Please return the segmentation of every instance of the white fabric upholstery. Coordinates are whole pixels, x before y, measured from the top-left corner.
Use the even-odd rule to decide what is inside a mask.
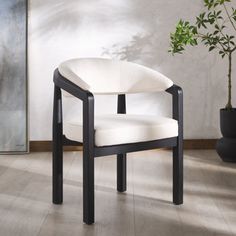
[[[162,117],[141,115],[117,114],[111,114],[107,115],[101,115],[95,117],[95,146],[103,146],[130,143],[148,141],[174,137],[178,136],[178,122],[174,119]],[[67,138],[80,142],[83,142],[83,129],[82,122],[71,120],[73,121],[64,122],[64,133]]]
[[[164,91],[173,85],[173,82],[165,76],[158,72],[143,66],[130,62],[107,59],[97,58],[83,58],[79,59],[75,59],[69,60],[61,64],[58,68],[61,75],[76,84],[83,89],[91,92],[95,94],[119,94],[130,93],[149,92]]]

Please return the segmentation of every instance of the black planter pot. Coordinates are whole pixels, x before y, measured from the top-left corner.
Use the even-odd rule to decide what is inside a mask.
[[[225,109],[221,109],[220,112],[220,126],[223,137],[217,142],[216,147],[217,152],[223,161],[228,162],[236,162],[236,109],[227,110]]]

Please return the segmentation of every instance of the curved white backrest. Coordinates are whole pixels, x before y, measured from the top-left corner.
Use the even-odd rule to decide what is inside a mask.
[[[165,76],[158,72],[143,66],[134,63],[123,61],[99,58],[79,58],[77,59],[73,59],[63,62],[58,68],[61,75],[77,85],[83,89],[91,92],[94,94],[114,94],[137,93],[145,92],[164,91],[173,85],[173,82]]]

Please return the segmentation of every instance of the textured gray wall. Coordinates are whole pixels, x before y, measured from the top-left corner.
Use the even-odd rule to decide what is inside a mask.
[[[0,2],[0,27],[1,31],[0,44],[0,152],[13,151],[26,151],[27,145],[26,122],[27,124],[26,101],[26,23],[26,0],[8,0]]]

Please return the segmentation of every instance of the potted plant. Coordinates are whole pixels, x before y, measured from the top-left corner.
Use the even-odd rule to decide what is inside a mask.
[[[223,161],[230,162],[236,162],[236,108],[232,107],[231,95],[232,93],[232,57],[236,49],[236,41],[235,37],[236,27],[236,10],[232,6],[231,0],[203,0],[206,8],[206,10],[197,16],[195,24],[191,24],[189,21],[180,20],[177,25],[174,33],[171,33],[170,38],[171,40],[169,52],[173,54],[182,53],[187,45],[195,46],[202,42],[208,48],[209,52],[217,50],[219,54],[222,58],[227,58],[228,62],[228,100],[225,108],[220,109],[220,126],[223,137],[217,142],[216,149]]]

